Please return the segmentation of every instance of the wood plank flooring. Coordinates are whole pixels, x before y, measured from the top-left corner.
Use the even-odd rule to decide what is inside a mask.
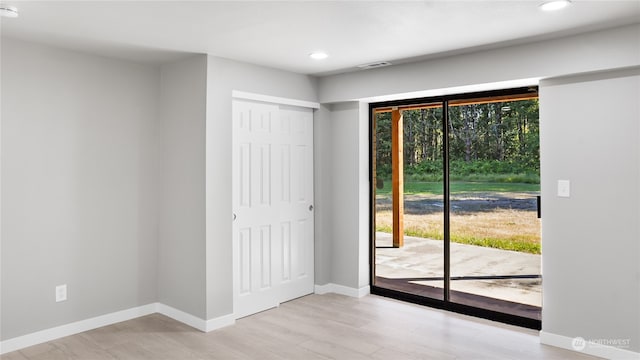
[[[238,320],[235,325],[207,333],[203,333],[162,315],[155,314],[97,329],[27,348],[0,356],[2,360],[79,359],[96,360],[111,359],[357,359],[593,359],[593,357],[539,344],[537,332],[411,304],[371,295],[358,299],[332,294],[306,296],[283,304],[277,308]]]

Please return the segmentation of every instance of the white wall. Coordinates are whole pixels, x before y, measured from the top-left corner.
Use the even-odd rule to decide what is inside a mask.
[[[359,288],[359,274],[357,257],[353,255],[359,254],[359,204],[357,200],[359,192],[359,168],[358,164],[359,142],[353,135],[359,132],[358,116],[359,106],[357,102],[336,104],[331,107],[331,131],[330,136],[332,140],[331,157],[331,171],[323,175],[332,178],[330,197],[330,205],[331,222],[328,226],[331,230],[332,248],[331,255],[331,282],[336,284],[354,288]]]
[[[490,50],[370,70],[354,72],[319,78],[319,102],[326,103],[356,100],[372,97],[429,90],[438,90],[442,92],[448,88],[533,78],[542,78],[631,66],[637,65],[640,61],[640,24],[597,32],[589,33],[547,41]]]
[[[321,106],[314,114],[314,196],[315,246],[314,250],[315,260],[314,266],[315,284],[324,285],[332,282],[333,216],[333,204],[332,200],[334,178],[332,166],[333,162],[333,143],[331,115],[331,105]]]
[[[331,105],[328,119],[331,129],[329,136],[331,146],[320,151],[329,153],[331,158],[329,171],[324,173],[324,177],[331,178],[329,200],[326,205],[328,213],[331,214],[330,223],[323,226],[330,229],[331,249],[330,265],[331,271],[331,283],[357,289],[369,285],[369,164],[368,158],[369,148],[369,130],[368,107],[362,108],[359,102],[348,102]]]
[[[358,288],[361,289],[370,286],[370,232],[370,172],[370,155],[369,150],[370,146],[369,127],[370,123],[369,110],[369,103],[358,102],[358,138],[357,169],[358,175],[357,179],[358,187],[358,255],[357,259],[358,275]]]
[[[231,254],[231,90],[236,90],[304,100],[330,103],[423,90],[442,91],[453,87],[568,74],[640,65],[640,24],[556,40],[324,78],[314,78],[212,57],[197,57],[162,67],[162,87],[159,69],[10,40],[2,38],[2,200],[2,326],[2,339],[159,300],[201,318],[212,319],[233,313]],[[368,283],[368,115],[366,103],[351,102],[321,107],[315,120],[316,178],[316,284],[334,283],[359,289]],[[556,303],[543,312],[544,330],[571,337],[577,326],[592,319],[594,325],[584,327],[585,336],[625,336],[637,339],[635,312],[631,310],[616,330],[599,314],[576,320],[575,315],[554,318],[571,304],[557,299],[570,296],[574,288],[548,282],[551,276],[583,258],[613,264],[612,255],[594,244],[581,249],[580,257],[561,248],[545,272],[544,292],[552,288]],[[600,308],[625,308],[638,297],[638,268],[615,264],[605,275],[623,275],[615,278],[597,277],[614,296],[599,299]],[[569,100],[594,96],[590,81],[577,80],[566,83],[542,82],[541,94],[574,90]],[[566,139],[543,139],[543,197],[550,191],[544,168],[558,166],[548,149],[563,149]],[[640,255],[630,239],[638,239],[637,228],[623,228],[630,250],[617,260],[624,264],[640,263]],[[590,190],[599,190],[583,175],[594,170],[590,164],[579,164],[573,179]],[[551,239],[573,233],[575,227],[559,224],[543,230],[543,237]],[[53,303],[54,285],[69,283],[69,302]],[[631,84],[612,79],[603,82],[611,94],[621,95]],[[637,162],[637,137],[621,132],[633,155],[625,154],[627,160]],[[635,203],[624,202],[631,214],[637,214],[638,182],[624,181],[631,189],[635,183]],[[593,234],[609,234],[611,225],[591,223]],[[612,159],[626,148],[602,152]],[[544,227],[552,213],[545,207],[542,220]],[[595,200],[609,201],[603,192],[595,192]],[[574,141],[582,147],[592,133]],[[542,116],[552,118],[563,113],[544,111]],[[546,256],[555,251],[544,242]],[[627,176],[638,178],[632,167]],[[628,294],[628,300],[616,300]]]
[[[157,160],[157,116],[159,71],[155,68],[3,38],[1,46],[2,128],[1,150],[2,158],[1,304],[2,308],[1,340],[7,339],[44,329],[153,302],[156,298],[156,262],[158,165]],[[60,284],[68,284],[68,301],[58,303],[54,301],[54,287]]]
[[[161,69],[161,123],[160,127],[161,139],[160,147],[161,179],[160,228],[158,242],[158,298],[159,302],[203,319],[206,315],[205,256],[205,138],[207,78],[207,56],[199,55],[181,61],[164,65]]]
[[[160,68],[145,66],[2,38],[2,209],[2,340],[145,304],[158,302],[201,319],[213,319],[233,313],[231,254],[231,91],[237,90],[310,101],[316,100],[316,80],[310,77],[203,55],[164,65]],[[54,286],[62,283],[69,284],[69,301],[57,304],[53,302]]]
[[[316,92],[316,81],[311,77],[209,56],[207,74],[206,163],[206,259],[207,319],[212,319],[233,313],[232,274],[232,233],[231,160],[232,156],[231,95],[234,90],[315,102],[317,97]]]
[[[316,284],[322,285],[331,283],[354,289],[360,289],[369,286],[369,190],[368,129],[369,125],[367,105],[356,102],[347,102],[323,106],[316,116],[315,141],[316,193]]]
[[[544,277],[543,286],[544,297],[542,321],[545,332],[564,336],[576,336],[632,339],[631,351],[638,352],[639,295],[638,206],[638,122],[637,107],[640,100],[631,79],[604,81],[601,93],[609,93],[601,99],[594,98],[599,83],[577,79],[576,84],[554,90],[546,87],[557,83],[542,81],[540,87],[541,99],[541,126],[546,126],[542,137],[542,192],[544,208],[542,212]],[[331,76],[319,79],[318,90],[321,103],[335,103],[374,97],[391,97],[401,93],[419,92],[433,95],[444,94],[455,88],[459,92],[469,91],[500,82],[518,82],[523,79],[542,79],[547,77],[634,67],[640,66],[640,24],[554,40],[432,60],[424,62]],[[355,279],[367,271],[368,263],[361,261],[364,243],[358,249],[350,246],[362,227],[357,218],[368,210],[368,198],[359,193],[356,184],[361,177],[354,168],[368,161],[368,154],[355,156],[356,144],[368,140],[368,134],[355,124],[368,114],[364,105],[357,110],[354,101],[348,105],[322,106],[331,112],[322,116],[331,121],[323,132],[332,135],[320,139],[315,147],[333,150],[333,161],[326,176],[333,178],[333,183],[326,185],[336,195],[333,210],[345,209],[345,219],[338,216],[322,222],[333,231],[331,268],[337,269],[331,281],[355,287]],[[561,210],[548,210],[556,202],[549,202],[555,193],[552,182],[570,174],[577,187],[575,191],[588,193],[591,200],[572,200],[570,208],[578,212],[565,212],[561,218],[570,222],[553,219]],[[570,100],[573,106],[582,108],[567,122],[550,124],[566,117],[566,108],[547,100],[556,96]],[[579,123],[583,118],[593,124],[584,134],[569,136],[563,126]],[[574,248],[549,245],[550,241],[573,243],[579,239],[574,234],[588,235],[589,243]],[[598,147],[598,163],[577,154],[591,155],[595,150],[596,135],[603,137],[599,142],[610,146]],[[584,211],[595,207],[609,209],[610,213],[596,219]],[[578,275],[573,269],[585,270],[587,275],[572,283],[566,274]],[[625,246],[623,250],[604,248],[602,240]],[[621,109],[606,113],[621,104],[609,101],[618,96],[627,102]],[[596,104],[601,107],[591,114],[585,104]],[[620,191],[627,194],[622,205],[612,204],[622,199]],[[346,187],[344,191],[336,187],[336,178]],[[606,124],[614,124],[619,126],[602,130]],[[562,136],[552,135],[557,126]],[[544,109],[548,104],[555,104],[555,108]],[[617,161],[624,158],[624,167]],[[369,186],[362,180],[360,187]],[[340,239],[337,234],[344,234],[345,239]],[[603,75],[614,78],[620,75]],[[611,308],[611,318],[606,318]],[[340,252],[334,247],[340,245]]]
[[[640,81],[640,67],[631,69],[541,81],[540,91],[542,192],[545,196],[542,203],[543,289],[542,332],[573,338],[578,336],[587,339],[629,340],[628,349],[640,353]],[[571,180],[571,198],[559,198],[555,195],[558,179]]]

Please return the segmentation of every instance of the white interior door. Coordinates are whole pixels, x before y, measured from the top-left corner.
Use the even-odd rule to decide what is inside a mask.
[[[233,100],[233,198],[234,214],[233,237],[234,301],[234,315],[239,318],[277,306],[281,302],[312,293],[314,288],[313,263],[314,256],[313,187],[313,114],[311,109],[292,107],[242,100]]]

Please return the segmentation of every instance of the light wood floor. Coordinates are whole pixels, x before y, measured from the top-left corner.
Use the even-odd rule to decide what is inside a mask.
[[[164,316],[155,314],[97,329],[3,355],[2,360],[49,359],[177,359],[383,359],[594,359],[588,356],[540,344],[536,331],[518,328],[370,295],[359,299],[332,294],[307,296],[284,304],[277,308],[238,320],[235,325],[207,333],[200,332]]]

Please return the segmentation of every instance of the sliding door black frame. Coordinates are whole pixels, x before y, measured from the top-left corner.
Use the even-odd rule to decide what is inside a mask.
[[[450,205],[449,160],[449,152],[448,105],[449,101],[527,94],[537,95],[538,90],[537,86],[517,88],[422,98],[407,99],[373,103],[369,103],[369,155],[370,199],[370,283],[371,293],[413,303],[486,319],[537,330],[541,330],[541,320],[499,312],[482,308],[467,305],[450,301],[450,231],[449,227]],[[380,108],[404,106],[418,104],[433,104],[441,102],[443,110],[443,158],[444,234],[444,300],[426,297],[377,286],[375,284],[375,201],[373,152],[374,130],[374,109]]]

